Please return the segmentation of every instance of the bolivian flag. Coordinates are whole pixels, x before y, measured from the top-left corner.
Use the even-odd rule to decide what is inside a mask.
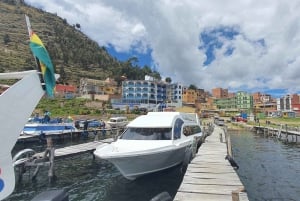
[[[53,93],[56,82],[55,83],[54,69],[49,55],[45,47],[40,39],[35,33],[31,32],[30,37],[30,47],[33,54],[36,58],[37,64],[40,66],[42,74],[44,79],[45,85],[45,89],[48,96],[53,97]]]

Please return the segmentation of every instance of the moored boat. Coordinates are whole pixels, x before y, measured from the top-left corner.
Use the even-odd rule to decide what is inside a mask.
[[[73,132],[77,131],[73,122],[57,122],[53,121],[51,122],[46,123],[38,122],[27,122],[24,127],[22,131],[21,130],[21,135],[31,135],[50,134],[56,134]]]
[[[192,158],[193,148],[198,147],[202,139],[202,133],[199,120],[197,114],[173,112],[150,112],[146,115],[143,115],[136,118],[127,125],[125,130],[119,138],[114,143],[98,146],[94,153],[96,157],[107,160],[113,163],[125,178],[132,180],[144,175],[166,169],[177,165]]]

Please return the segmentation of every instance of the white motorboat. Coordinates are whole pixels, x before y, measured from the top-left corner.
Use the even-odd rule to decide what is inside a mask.
[[[115,165],[125,178],[132,180],[144,175],[166,169],[178,165],[188,158],[188,162],[192,158],[193,148],[200,144],[202,139],[202,133],[199,120],[197,114],[173,112],[150,112],[146,115],[143,115],[136,118],[127,125],[125,130],[119,138],[114,142],[110,144],[101,145],[96,149],[94,153],[96,157],[110,161]]]

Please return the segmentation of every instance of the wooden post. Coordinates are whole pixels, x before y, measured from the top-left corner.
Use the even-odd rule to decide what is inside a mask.
[[[240,201],[239,194],[241,192],[245,192],[245,188],[243,187],[241,187],[236,190],[232,191],[232,201]]]
[[[232,191],[232,201],[240,201],[239,196],[239,192],[237,191]]]
[[[51,137],[48,137],[47,140],[47,148],[44,154],[44,157],[46,157],[48,153],[49,155],[49,165],[50,163],[49,167],[48,176],[50,184],[52,182],[54,177],[55,177],[54,170],[54,164],[55,150],[53,146],[53,142]]]
[[[224,132],[226,141],[227,149],[227,153],[231,158],[232,156],[232,149],[230,135],[228,135],[228,134],[224,129],[225,134]]]
[[[231,157],[233,157],[232,152],[231,140],[230,135],[228,135],[227,140],[227,150],[228,148],[227,152],[228,150],[228,155]]]

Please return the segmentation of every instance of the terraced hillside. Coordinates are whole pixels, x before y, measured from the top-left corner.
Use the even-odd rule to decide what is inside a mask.
[[[80,31],[80,25],[69,25],[66,19],[63,19],[54,14],[49,13],[39,9],[28,6],[21,0],[0,0],[0,72],[27,70],[35,69],[35,63],[29,47],[29,39],[25,19],[25,13],[29,16],[33,30],[38,34],[49,52],[55,67],[55,71],[61,75],[61,82],[78,83],[80,77],[84,77],[96,79],[104,79],[108,77],[114,78],[118,81],[124,73],[130,79],[142,79],[145,74],[151,75],[156,77],[160,77],[159,73],[153,72],[149,67],[139,68],[135,63],[135,58],[132,58],[125,62],[121,62],[109,55],[105,48],[100,46],[94,41],[89,38]]]

